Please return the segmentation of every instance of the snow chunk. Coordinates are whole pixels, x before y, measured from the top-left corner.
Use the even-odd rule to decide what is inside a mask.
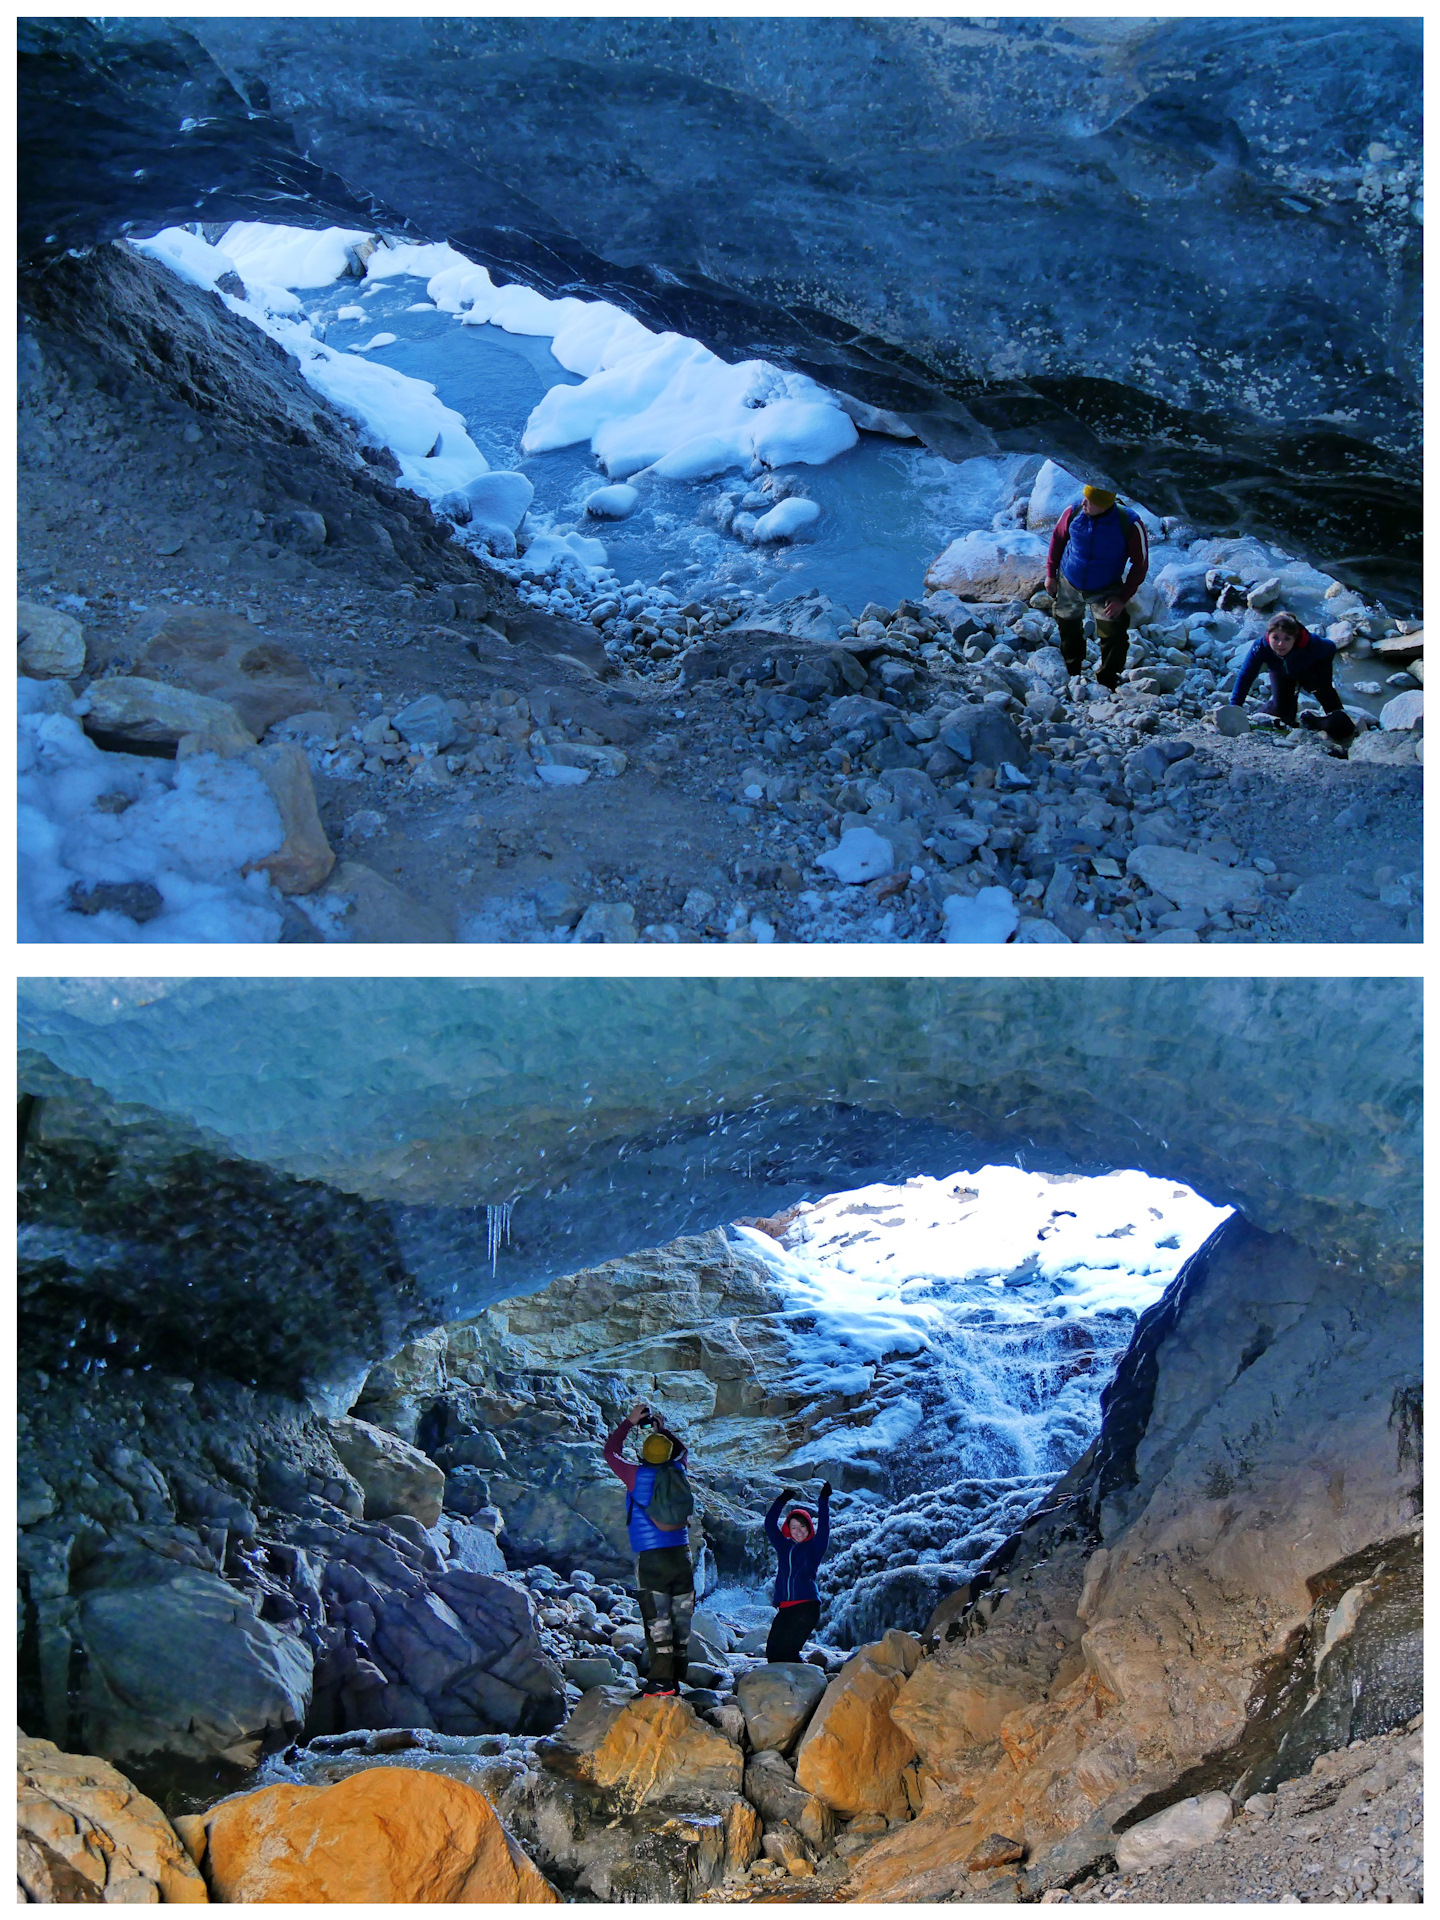
[[[820,510],[815,501],[791,496],[756,520],[750,534],[750,539],[757,544],[774,543],[791,539],[799,531],[819,518]]]
[[[817,859],[816,864],[829,869],[837,879],[847,884],[858,884],[889,874],[893,865],[893,850],[889,841],[869,827],[850,828],[843,834],[838,845]]]
[[[1018,907],[1013,895],[1003,887],[982,888],[974,897],[953,895],[944,902],[945,934],[946,943],[1007,943],[1019,924]]]
[[[321,287],[345,276],[350,250],[371,236],[363,230],[297,228],[260,222],[235,222],[221,236],[219,248],[229,256],[247,288],[252,280],[293,290]]]

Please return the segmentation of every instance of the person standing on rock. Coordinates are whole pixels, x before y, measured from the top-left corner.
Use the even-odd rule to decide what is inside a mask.
[[[688,1549],[688,1519],[694,1503],[684,1468],[688,1450],[640,1400],[606,1439],[603,1458],[627,1489],[626,1521],[630,1543],[637,1556],[638,1597],[648,1648],[647,1694],[676,1694],[688,1671],[688,1643],[695,1602],[693,1567]],[[631,1430],[643,1424],[650,1428],[641,1446],[640,1463],[625,1459],[622,1449]]]
[[[1086,484],[1079,507],[1067,507],[1054,527],[1047,556],[1046,589],[1054,598],[1061,653],[1072,678],[1083,673],[1085,657],[1084,618],[1087,606],[1093,610],[1100,655],[1096,681],[1113,692],[1127,659],[1128,604],[1147,575],[1148,543],[1142,522],[1118,505],[1113,491]]]
[[[1352,738],[1357,730],[1332,682],[1336,647],[1332,642],[1310,633],[1294,615],[1284,611],[1271,618],[1264,635],[1253,644],[1240,669],[1229,704],[1241,707],[1262,667],[1268,672],[1273,694],[1262,710],[1290,726],[1296,725],[1299,695],[1302,690],[1314,695],[1323,709],[1322,717],[1307,713],[1299,718],[1302,724],[1326,731],[1332,738],[1343,741]]]
[[[807,1507],[794,1506],[782,1525],[778,1517],[784,1504],[799,1498],[795,1489],[783,1489],[765,1516],[764,1529],[779,1558],[772,1598],[777,1610],[767,1639],[766,1658],[770,1663],[798,1661],[805,1642],[818,1623],[820,1608],[816,1575],[828,1546],[831,1484],[826,1480],[820,1492],[818,1525]]]

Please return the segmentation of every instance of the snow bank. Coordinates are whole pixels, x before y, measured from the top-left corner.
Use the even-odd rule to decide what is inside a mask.
[[[364,230],[348,230],[335,227],[320,230],[282,226],[258,222],[236,222],[226,229],[218,244],[248,287],[251,281],[291,289],[310,289],[328,285],[345,274],[349,261],[349,251],[370,237]]]
[[[242,875],[243,866],[279,848],[285,835],[273,798],[254,768],[207,754],[177,761],[103,752],[84,734],[61,690],[45,683],[20,680],[18,695],[18,938],[23,942],[100,943],[261,942],[278,940],[281,924],[280,899],[264,874]],[[142,924],[114,910],[84,916],[68,909],[66,897],[75,883],[149,881],[164,899],[160,913]]]

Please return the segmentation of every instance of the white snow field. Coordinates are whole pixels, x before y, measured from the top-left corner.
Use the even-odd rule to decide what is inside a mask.
[[[828,1631],[856,1641],[904,1617],[917,1626],[943,1593],[961,1583],[1088,1446],[1099,1427],[1100,1399],[1141,1315],[1229,1214],[1187,1188],[1131,1170],[1093,1178],[1048,1176],[1008,1166],[990,1166],[940,1179],[920,1176],[899,1187],[870,1186],[800,1206],[781,1243],[749,1227],[731,1229],[769,1267],[785,1298],[796,1385],[804,1392],[865,1397],[862,1409],[839,1412],[780,1467],[800,1483],[828,1477],[847,1492],[822,1581]]]
[[[366,258],[360,283],[346,268],[367,235],[334,227],[322,233],[246,221],[232,225],[214,246],[182,227],[133,243],[202,287],[238,273],[246,296],[221,291],[227,304],[296,354],[305,377],[400,461],[403,483],[446,513],[492,468],[524,475],[534,498],[513,519],[461,506],[462,538],[489,551],[556,612],[573,613],[628,578],[652,582],[667,574],[692,592],[745,589],[782,598],[818,586],[842,603],[920,595],[926,566],[958,532],[987,526],[1008,500],[1017,457],[949,462],[902,435],[903,423],[758,358],[731,365],[692,338],[653,331],[606,300],[551,299],[524,285],[495,286],[489,273],[445,244],[380,246]],[[782,476],[782,488],[760,498],[749,490],[769,473]],[[619,482],[635,489],[636,503],[613,512]],[[524,558],[514,557],[522,517]]]

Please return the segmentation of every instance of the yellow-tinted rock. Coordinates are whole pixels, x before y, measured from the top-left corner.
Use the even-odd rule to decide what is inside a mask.
[[[891,1633],[883,1641],[862,1649],[831,1682],[797,1751],[795,1772],[797,1784],[845,1818],[872,1811],[894,1818],[905,1817],[909,1806],[900,1773],[917,1755],[911,1739],[892,1720],[890,1711],[907,1679],[904,1658],[896,1642],[909,1641],[918,1657],[918,1645],[909,1636]]]
[[[230,1902],[379,1903],[555,1903],[559,1898],[511,1837],[483,1795],[468,1785],[432,1773],[400,1768],[371,1768],[327,1788],[284,1784],[223,1803],[204,1817],[207,1835],[204,1865],[214,1899]]]
[[[309,764],[303,749],[290,740],[274,740],[253,749],[245,757],[263,779],[278,809],[286,837],[278,850],[250,863],[249,869],[265,870],[281,892],[306,895],[322,885],[335,866],[335,857],[320,822]]]
[[[662,1798],[685,1802],[727,1798],[742,1791],[744,1767],[741,1751],[722,1734],[701,1721],[687,1702],[673,1696],[632,1697],[618,1688],[594,1688],[585,1695],[564,1727],[539,1749],[550,1770],[613,1791],[632,1808]]]
[[[42,604],[20,601],[17,607],[17,661],[19,672],[29,677],[70,679],[82,672],[85,664],[85,643],[82,628],[72,616]]]
[[[94,681],[86,691],[85,731],[102,737],[102,743],[121,751],[158,747],[177,747],[186,740],[192,752],[213,751],[227,758],[246,752],[257,744],[233,708],[223,702],[181,688],[135,676],[111,676]]]
[[[364,1497],[364,1518],[377,1521],[401,1513],[411,1515],[427,1528],[436,1525],[442,1512],[445,1475],[426,1455],[396,1436],[359,1418],[339,1417],[329,1423],[330,1438],[343,1464],[359,1485]]]
[[[64,1753],[50,1741],[20,1737],[17,1758],[19,1880],[30,1900],[42,1903],[204,1903],[208,1899],[204,1882],[162,1811],[104,1759]]]
[[[279,719],[323,705],[323,692],[300,657],[256,631],[247,619],[211,609],[186,606],[168,612],[141,655],[146,666],[161,670],[169,680],[194,692],[229,703],[257,738]]]

